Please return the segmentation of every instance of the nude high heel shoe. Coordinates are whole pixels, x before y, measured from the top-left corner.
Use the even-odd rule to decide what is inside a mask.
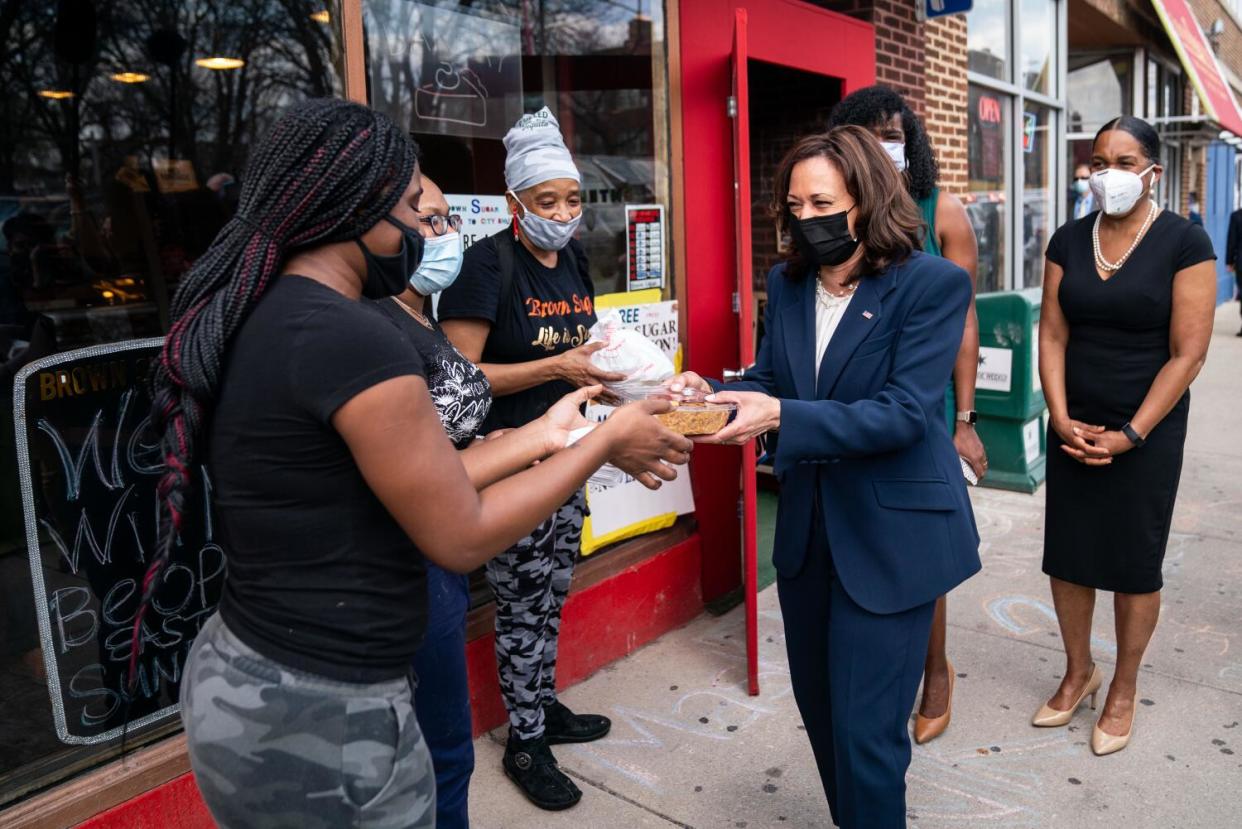
[[[1131,721],[1130,726],[1125,735],[1112,735],[1102,730],[1097,722],[1094,727],[1091,742],[1093,753],[1097,756],[1102,756],[1118,752],[1127,746],[1133,733],[1135,713],[1132,705]]]
[[[955,675],[952,663],[948,661],[949,691],[949,697],[945,712],[940,716],[928,718],[920,714],[917,715],[914,730],[914,738],[916,743],[921,745],[941,735],[947,728],[951,720],[952,700],[955,683]]]
[[[1090,705],[1092,709],[1096,709],[1096,698],[1102,684],[1102,674],[1097,664],[1092,666],[1092,671],[1082,692],[1070,709],[1063,711],[1055,709],[1045,703],[1036,713],[1031,721],[1033,725],[1039,727],[1059,727],[1068,724],[1085,698],[1090,697]]]

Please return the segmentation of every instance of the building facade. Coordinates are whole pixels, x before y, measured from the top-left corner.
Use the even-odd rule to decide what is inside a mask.
[[[759,337],[764,276],[781,253],[769,212],[775,164],[797,137],[821,128],[837,100],[877,81],[901,90],[924,119],[939,156],[942,186],[962,198],[980,241],[980,292],[1038,287],[1047,239],[1074,209],[1069,183],[1103,118],[1128,112],[1153,120],[1165,135],[1163,203],[1184,213],[1193,189],[1215,239],[1238,199],[1238,134],[1207,116],[1179,49],[1149,0],[976,0],[970,14],[925,20],[910,0],[484,0],[259,0],[246,4],[161,0],[59,2],[13,4],[0,25],[0,371],[0,700],[1,825],[206,826],[175,718],[177,672],[152,673],[143,708],[152,718],[131,730],[124,764],[114,732],[124,701],[107,661],[124,660],[103,624],[132,620],[132,599],[112,541],[109,509],[92,525],[69,478],[118,485],[124,475],[150,475],[141,430],[75,410],[64,456],[40,446],[36,408],[20,408],[14,376],[40,361],[164,335],[176,285],[236,208],[249,150],[287,104],[310,97],[335,96],[371,104],[407,125],[424,149],[426,170],[484,234],[503,224],[503,133],[520,114],[547,105],[557,114],[584,176],[583,240],[599,293],[628,293],[631,206],[661,207],[665,220],[658,299],[677,302],[678,339],[688,367],[711,377],[742,365]],[[745,583],[739,524],[740,451],[703,446],[691,467],[694,512],[592,554],[579,568],[563,628],[560,679],[571,684],[716,603],[737,600]],[[478,590],[467,628],[476,729],[504,721],[493,667],[490,597]],[[1242,0],[1184,0],[1207,31],[1232,91],[1242,91]],[[93,394],[92,373],[48,372],[46,403]]]

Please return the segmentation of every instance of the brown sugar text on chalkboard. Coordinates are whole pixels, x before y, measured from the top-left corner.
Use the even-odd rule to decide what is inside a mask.
[[[137,364],[139,376],[129,377],[129,367],[123,359],[105,363],[56,369],[40,372],[38,376],[39,398],[45,402],[60,398],[83,396],[129,386],[131,382],[144,383],[150,360],[142,359]]]

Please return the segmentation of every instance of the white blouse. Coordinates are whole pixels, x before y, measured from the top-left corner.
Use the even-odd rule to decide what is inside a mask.
[[[822,288],[822,284],[817,284],[816,297],[816,353],[815,364],[816,378],[818,378],[824,354],[832,337],[844,316],[854,294],[838,297],[831,295]]]

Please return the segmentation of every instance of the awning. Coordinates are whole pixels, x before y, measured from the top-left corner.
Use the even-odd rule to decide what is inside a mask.
[[[1168,34],[1184,68],[1198,95],[1205,115],[1219,123],[1222,127],[1238,136],[1242,136],[1242,113],[1205,36],[1186,0],[1151,0]]]

